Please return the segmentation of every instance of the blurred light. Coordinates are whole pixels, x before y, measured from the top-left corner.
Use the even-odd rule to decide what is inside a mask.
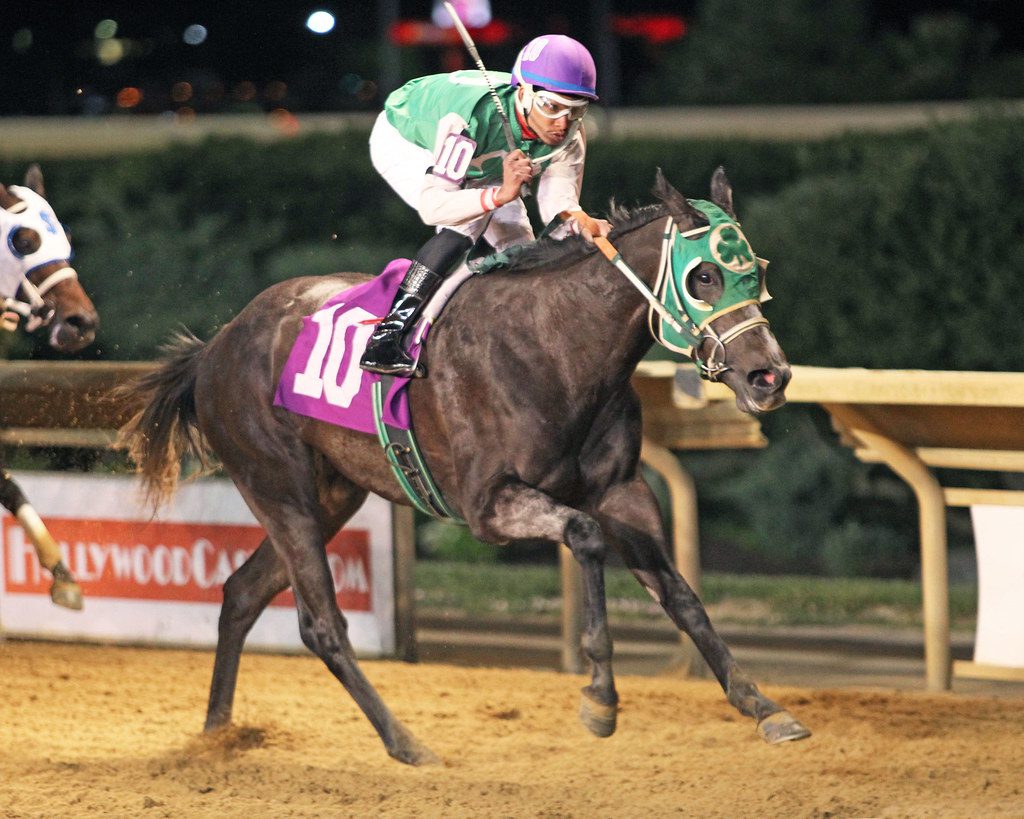
[[[135,107],[142,101],[143,95],[140,89],[136,87],[124,87],[117,92],[116,99],[116,103],[118,107],[127,109]]]
[[[21,28],[14,33],[12,37],[12,48],[17,53],[25,53],[31,48],[33,41],[33,36],[31,30],[27,28]]]
[[[236,100],[246,102],[253,100],[256,95],[256,88],[253,82],[247,81],[242,81],[235,86],[233,90],[232,95]]]
[[[273,102],[279,102],[283,100],[287,93],[287,87],[285,83],[278,80],[268,82],[264,89],[264,98]]]
[[[193,88],[191,84],[182,80],[173,85],[171,91],[171,97],[174,102],[182,103],[187,101],[193,97]]]
[[[95,26],[94,33],[95,38],[103,40],[112,38],[116,36],[118,27],[117,22],[111,19],[103,19]]]
[[[685,36],[688,29],[687,22],[680,16],[668,14],[640,14],[614,17],[612,23],[613,31],[620,36],[637,37],[645,39],[653,43],[663,43],[678,40]]]
[[[289,111],[283,108],[276,108],[269,115],[272,125],[285,135],[292,136],[298,133],[300,129],[300,123],[296,116]]]
[[[181,106],[175,112],[175,117],[178,122],[193,122],[196,118],[196,113],[194,109],[188,106]]]
[[[326,10],[318,10],[311,13],[307,19],[306,26],[311,32],[318,34],[325,34],[331,31],[335,27],[335,16]]]
[[[96,51],[96,55],[98,60],[102,65],[109,66],[116,64],[125,56],[126,51],[124,41],[117,39],[103,39],[97,42]]]
[[[183,40],[186,44],[195,46],[201,44],[207,39],[208,33],[207,29],[203,26],[198,24],[191,24],[183,31]]]
[[[460,18],[467,28],[481,28],[490,23],[492,16],[489,0],[449,0]],[[431,17],[435,25],[442,28],[454,28],[454,22],[441,0],[435,0]]]
[[[423,21],[407,19],[395,22],[389,29],[389,39],[398,46],[461,46],[461,39],[453,26],[445,28]],[[509,24],[501,20],[492,20],[482,27],[473,29],[473,38],[477,45],[493,46],[507,42],[513,33]]]

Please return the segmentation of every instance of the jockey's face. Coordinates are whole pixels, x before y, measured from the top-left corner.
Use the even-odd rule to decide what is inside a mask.
[[[538,99],[536,95],[527,117],[527,125],[538,137],[541,141],[548,145],[558,145],[562,143],[571,124],[570,119],[576,119],[570,115],[577,113],[569,106],[560,105],[557,100]],[[546,103],[551,108],[556,109],[552,112],[542,110],[542,105]],[[567,100],[575,100],[576,98],[566,96]],[[522,95],[524,89],[520,88],[518,93]]]

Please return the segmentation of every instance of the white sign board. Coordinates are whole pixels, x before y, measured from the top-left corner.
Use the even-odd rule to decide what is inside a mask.
[[[56,607],[49,599],[49,574],[40,568],[32,546],[16,519],[6,511],[0,521],[0,630],[10,635],[214,647],[224,580],[256,549],[265,535],[231,483],[225,479],[206,479],[181,485],[173,499],[154,516],[141,499],[138,480],[127,477],[20,472],[13,475],[61,547],[65,562],[84,589],[85,608],[77,612]],[[391,504],[371,494],[360,510],[326,547],[338,603],[348,622],[350,639],[357,652],[365,656],[386,656],[395,652],[393,545]],[[292,595],[286,590],[267,607],[248,636],[246,645],[271,650],[303,650]]]
[[[974,659],[977,664],[1024,668],[1024,587],[1024,508],[1005,506],[972,506],[971,511],[977,551],[979,597]]]

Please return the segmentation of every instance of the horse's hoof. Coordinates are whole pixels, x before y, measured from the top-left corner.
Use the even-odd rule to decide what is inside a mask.
[[[406,729],[400,725],[395,728],[393,736],[390,741],[385,742],[388,754],[393,758],[405,764],[416,766],[433,765],[440,764],[441,760],[427,747],[418,740]]]
[[[441,761],[429,748],[415,740],[408,743],[404,743],[395,749],[388,749],[389,756],[405,764],[416,766],[439,765]]]
[[[581,721],[591,733],[598,737],[604,738],[612,735],[616,731],[617,705],[606,705],[598,702],[588,695],[584,689],[581,701],[579,716]]]
[[[50,594],[52,602],[59,606],[74,610],[81,610],[83,607],[83,595],[81,587],[77,582],[57,579],[55,579],[51,587]]]
[[[783,710],[772,714],[761,720],[757,726],[757,732],[767,743],[772,745],[806,738],[811,736],[811,732],[791,715],[788,711]]]

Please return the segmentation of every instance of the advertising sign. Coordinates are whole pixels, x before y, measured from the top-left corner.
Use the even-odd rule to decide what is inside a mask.
[[[86,608],[78,613],[54,606],[48,597],[50,575],[40,568],[30,541],[18,521],[6,511],[0,521],[0,630],[11,635],[199,646],[215,646],[223,583],[257,548],[265,535],[229,480],[207,479],[182,485],[171,502],[153,514],[142,502],[139,483],[134,478],[86,475],[16,473],[15,478],[60,545],[65,562],[83,588]],[[385,656],[395,651],[393,566],[391,505],[373,494],[345,528],[327,544],[326,551],[337,601],[349,624],[349,636],[358,653],[367,656]],[[274,650],[302,650],[293,595],[288,590],[276,597],[254,626],[245,645]]]

